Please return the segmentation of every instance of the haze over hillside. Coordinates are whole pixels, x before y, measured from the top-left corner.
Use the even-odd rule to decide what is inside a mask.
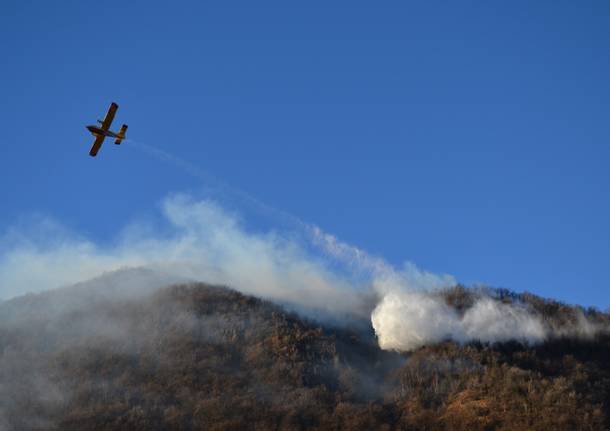
[[[423,271],[410,263],[397,267],[300,220],[291,220],[293,230],[252,231],[239,216],[216,203],[182,194],[169,196],[161,203],[164,225],[130,224],[110,244],[99,244],[74,234],[54,221],[37,222],[34,229],[14,230],[0,256],[0,288],[5,299],[0,310],[0,430],[75,429],[473,429],[608,429],[610,396],[608,314],[503,290],[459,285],[453,277]]]
[[[454,333],[401,353],[385,349],[369,318],[353,316],[343,321],[311,320],[304,309],[292,314],[284,307],[222,287],[192,282],[163,288],[159,274],[146,268],[115,272],[72,287],[23,296],[0,303],[0,427],[1,431],[45,429],[237,430],[242,429],[482,429],[607,429],[610,425],[610,338],[604,329],[610,322],[609,315],[502,290],[465,289],[459,286],[431,293],[428,299],[454,313],[458,322],[464,322],[472,311],[493,302],[495,309],[519,310],[537,318],[546,334],[544,339],[491,343],[458,338]]]
[[[103,273],[126,268],[146,268],[152,271],[144,284],[152,288],[183,281],[200,281],[228,286],[329,321],[370,320],[382,348],[406,351],[448,338],[462,342],[470,340],[492,341],[523,340],[540,342],[556,332],[556,328],[548,325],[521,303],[505,303],[495,300],[480,288],[471,307],[463,313],[457,313],[441,301],[436,291],[455,286],[458,282],[451,276],[423,271],[410,263],[397,267],[356,247],[346,244],[315,226],[291,219],[291,230],[271,228],[267,231],[251,230],[240,216],[211,200],[197,200],[188,194],[169,195],[161,203],[163,223],[157,225],[134,221],[123,228],[117,238],[106,244],[100,244],[70,232],[65,226],[51,220],[39,220],[31,226],[13,230],[5,239],[6,246],[0,251],[0,294],[5,299],[28,292],[43,291],[84,281]],[[589,334],[597,329],[581,317],[570,327],[561,330]]]

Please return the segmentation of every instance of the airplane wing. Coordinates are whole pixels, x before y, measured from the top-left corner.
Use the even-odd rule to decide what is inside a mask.
[[[102,123],[101,128],[102,129],[106,131],[109,130],[111,124],[118,108],[118,106],[116,103],[112,102],[106,115]]]
[[[105,138],[105,136],[101,135],[97,135],[95,140],[91,148],[90,152],[90,156],[95,157],[101,146]]]

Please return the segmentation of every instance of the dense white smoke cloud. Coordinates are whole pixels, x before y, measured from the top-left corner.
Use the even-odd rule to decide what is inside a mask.
[[[394,291],[385,295],[372,313],[372,323],[378,335],[380,347],[393,350],[408,351],[424,345],[449,339],[463,342],[471,340],[486,342],[506,341],[512,339],[531,342],[538,342],[544,340],[548,334],[540,319],[522,306],[504,304],[487,297],[481,298],[461,316],[441,299],[427,292],[407,291]]]
[[[372,324],[377,334],[380,347],[384,349],[407,351],[429,343],[437,342],[450,337],[455,329],[454,325],[458,320],[455,312],[442,302],[425,292],[397,292],[390,292],[383,296],[380,302],[374,310],[371,317]]]
[[[371,273],[372,287],[378,294],[380,299],[371,315],[371,321],[378,337],[380,347],[392,350],[409,351],[427,344],[450,339],[458,341],[479,340],[485,342],[503,341],[514,339],[530,342],[542,341],[548,334],[540,319],[522,306],[503,304],[489,297],[480,297],[462,317],[452,308],[436,292],[456,285],[456,280],[452,276],[435,274],[419,270],[415,265],[408,263],[400,270],[396,270],[379,258],[370,256],[364,251],[341,242],[333,236],[313,227],[313,236],[316,243],[334,257],[346,263],[354,269]]]
[[[382,348],[405,351],[450,338],[457,341],[478,340],[491,342],[516,339],[534,342],[545,339],[549,330],[534,313],[522,306],[504,304],[485,295],[479,296],[472,306],[460,314],[448,305],[438,291],[456,284],[454,277],[421,271],[411,264],[397,269],[381,259],[343,242],[313,226],[302,224],[304,232],[295,235],[276,232],[258,233],[246,230],[237,217],[210,201],[198,201],[186,195],[173,195],[162,201],[162,212],[167,226],[160,230],[149,228],[142,224],[131,224],[124,229],[113,246],[101,246],[84,238],[71,234],[57,224],[47,220],[39,220],[33,229],[16,229],[5,236],[0,253],[0,299],[69,285],[124,268],[152,268],[163,283],[191,280],[227,285],[243,292],[302,308],[319,310],[338,319],[345,317],[370,318]],[[595,331],[586,325],[581,325],[584,332]]]

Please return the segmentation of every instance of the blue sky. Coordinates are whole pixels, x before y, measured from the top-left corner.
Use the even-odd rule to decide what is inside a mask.
[[[81,235],[104,242],[129,220],[154,213],[156,204],[170,192],[200,190],[202,180],[125,145],[116,148],[108,140],[95,160],[87,155],[92,138],[84,127],[102,116],[112,100],[121,105],[114,124],[129,123],[128,137],[179,157],[261,201],[313,223],[347,241],[397,264],[407,260],[436,273],[449,273],[465,283],[480,282],[602,308],[610,306],[607,277],[610,266],[610,169],[610,6],[606,1],[472,2],[275,2],[81,2],[5,1],[0,16],[0,83],[2,135],[0,149],[0,233],[36,213],[53,217]]]

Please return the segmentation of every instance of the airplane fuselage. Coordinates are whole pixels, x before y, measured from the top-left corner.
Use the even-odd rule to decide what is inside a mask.
[[[98,120],[99,125],[87,125],[86,128],[91,134],[95,136],[95,139],[89,153],[92,158],[96,156],[103,143],[106,138],[115,138],[114,144],[119,145],[125,138],[125,134],[127,130],[128,126],[124,123],[118,132],[114,132],[110,130],[116,112],[119,106],[116,103],[112,102],[103,120]]]
[[[94,135],[99,136],[104,136],[108,137],[119,138],[120,136],[115,133],[111,131],[102,129],[99,127],[95,125],[89,125],[85,127]]]

